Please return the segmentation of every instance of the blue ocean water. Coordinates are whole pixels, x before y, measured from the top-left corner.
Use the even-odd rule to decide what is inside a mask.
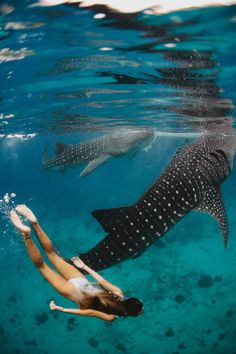
[[[136,259],[123,262],[101,272],[105,277],[122,288],[127,295],[131,294],[143,299],[146,308],[141,317],[120,319],[111,323],[49,311],[48,303],[53,299],[60,305],[70,307],[71,303],[60,296],[44,280],[29,260],[22,240],[9,221],[9,212],[14,205],[25,203],[31,207],[60,252],[67,258],[89,249],[105,236],[105,232],[91,214],[93,210],[131,205],[138,200],[165,168],[178,148],[195,140],[188,134],[201,131],[214,122],[223,130],[226,125],[235,126],[234,118],[236,95],[235,82],[236,6],[221,7],[178,12],[160,16],[144,13],[128,15],[117,14],[102,7],[85,9],[64,5],[47,8],[27,8],[31,1],[8,1],[8,11],[1,4],[0,57],[1,98],[0,125],[0,231],[1,307],[0,352],[6,354],[49,353],[68,354],[76,352],[82,353],[179,354],[236,354],[236,276],[235,267],[236,245],[235,239],[236,229],[235,213],[236,169],[221,187],[229,221],[229,242],[225,250],[219,226],[208,214],[191,212],[170,231]],[[167,134],[156,138],[147,150],[142,150],[133,156],[126,156],[111,160],[86,177],[79,178],[82,167],[76,167],[66,172],[46,171],[42,169],[42,154],[47,143],[52,151],[55,142],[75,143],[117,131],[125,127],[148,127]]]

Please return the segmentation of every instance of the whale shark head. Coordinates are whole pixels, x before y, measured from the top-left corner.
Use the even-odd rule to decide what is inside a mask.
[[[150,129],[142,129],[132,130],[128,130],[122,131],[118,134],[114,135],[113,139],[113,143],[110,147],[110,153],[113,154],[117,155],[122,154],[129,152],[130,153],[135,152],[141,148],[141,147],[145,147],[154,139],[155,135],[154,131]]]

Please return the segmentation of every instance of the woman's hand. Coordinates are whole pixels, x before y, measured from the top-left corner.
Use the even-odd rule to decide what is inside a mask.
[[[85,269],[86,266],[84,262],[78,257],[72,257],[71,259],[74,264],[79,268],[81,269]]]
[[[52,311],[56,311],[55,310],[63,312],[64,310],[64,308],[60,306],[57,306],[55,303],[55,301],[51,301],[49,305],[49,306]]]
[[[53,311],[57,309],[57,304],[56,306],[55,301],[51,301],[49,305],[50,309]]]

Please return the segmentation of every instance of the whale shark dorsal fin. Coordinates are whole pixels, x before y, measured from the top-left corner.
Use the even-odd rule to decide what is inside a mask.
[[[219,187],[210,186],[205,192],[205,194],[201,202],[195,209],[195,210],[208,213],[214,217],[219,223],[221,228],[224,244],[226,248],[228,237],[228,223],[225,209],[224,204]]]
[[[65,143],[60,142],[56,142],[55,145],[55,154],[56,156],[62,154],[66,149],[70,148],[70,145]]]
[[[117,226],[121,227],[120,226],[121,223],[125,223],[126,217],[128,215],[133,212],[132,211],[132,207],[123,207],[119,208],[115,208],[98,210],[92,211],[92,214],[102,226],[106,232],[110,233],[114,233],[115,229],[117,232]]]
[[[80,174],[80,177],[83,177],[89,174],[90,173],[102,164],[111,158],[113,158],[109,155],[102,155],[97,158],[90,161],[88,165],[84,168]]]

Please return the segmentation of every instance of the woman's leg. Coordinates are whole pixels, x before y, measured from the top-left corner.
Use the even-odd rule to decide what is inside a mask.
[[[34,230],[41,244],[45,251],[47,256],[50,261],[66,280],[77,277],[84,277],[84,275],[72,265],[68,263],[59,256],[56,251],[51,241],[39,224],[35,216],[31,210],[27,207],[24,205],[20,205],[16,207],[16,210],[28,219],[31,223],[32,227]]]
[[[61,294],[67,298],[73,299],[74,289],[72,285],[65,280],[62,276],[58,274],[53,270],[44,262],[40,252],[32,240],[30,236],[30,228],[22,224],[22,223],[18,215],[13,210],[11,213],[11,220],[23,237],[24,241],[30,257],[32,261],[47,281]]]

